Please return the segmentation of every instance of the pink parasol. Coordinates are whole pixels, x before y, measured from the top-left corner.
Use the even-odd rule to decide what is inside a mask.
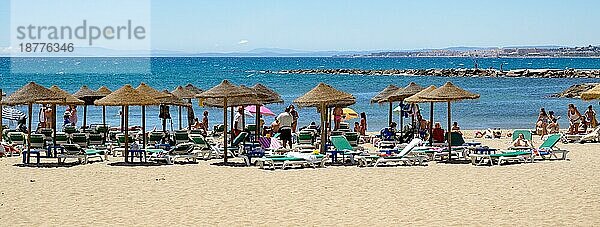
[[[260,114],[262,115],[271,116],[275,116],[275,114],[270,110],[266,107],[264,106],[260,106]],[[253,114],[256,114],[256,106],[254,105],[250,105],[252,106],[247,106],[246,105],[245,110]]]

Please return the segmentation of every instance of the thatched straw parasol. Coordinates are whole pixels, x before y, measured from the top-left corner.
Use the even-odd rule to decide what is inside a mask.
[[[251,87],[251,88],[255,90],[258,93],[266,94],[267,96],[263,98],[259,97],[259,101],[260,101],[264,104],[281,103],[285,102],[284,101],[279,94],[270,88],[262,84],[258,83]]]
[[[371,104],[375,103],[379,103],[380,104],[384,102],[389,102],[388,121],[388,125],[389,123],[390,125],[393,120],[392,115],[393,106],[393,102],[392,101],[388,101],[388,97],[400,89],[400,88],[394,85],[388,85],[388,86],[383,89],[383,90],[373,97],[370,101]]]
[[[140,106],[159,105],[160,103],[158,100],[150,96],[146,93],[137,91],[130,85],[128,84],[115,91],[103,98],[95,101],[95,105],[108,106],[124,106],[124,114],[125,144],[125,162],[127,162],[128,154],[128,124],[129,106]],[[142,127],[145,132],[145,118],[142,123],[144,124]],[[145,139],[145,133],[144,135],[144,141]],[[133,155],[132,160],[133,162]]]
[[[600,99],[600,84],[593,88],[581,94],[581,98],[586,101],[588,101],[596,99]]]
[[[331,86],[324,83],[319,83],[317,86],[302,96],[293,101],[300,106],[309,107],[316,107],[320,110],[321,116],[321,145],[320,150],[323,154],[325,151],[326,131],[327,113],[327,108],[331,106],[346,106],[351,105],[355,103],[355,98],[349,93],[337,90]]]
[[[195,98],[196,93],[190,90],[186,89],[181,86],[178,86],[170,93],[180,98],[184,99],[188,99]]]
[[[154,98],[157,99],[165,98],[169,96],[168,94],[165,94],[155,89],[144,83],[140,83],[140,85],[135,89],[139,92],[142,92],[148,94],[149,96]]]
[[[96,91],[99,92],[100,94],[104,94],[102,95],[106,96],[112,93],[112,91],[108,88],[106,86],[102,86]]]
[[[195,86],[190,83],[189,83],[183,87],[185,89],[196,94],[199,94],[203,92],[203,90]]]
[[[65,99],[59,100],[40,101],[39,103],[44,104],[68,105],[83,105],[85,102],[82,100],[77,98],[66,91],[62,90],[62,89],[55,85],[51,86],[50,89],[48,89],[62,96]]]
[[[341,105],[347,106],[355,103],[355,98],[349,93],[338,90],[329,85],[320,82],[317,86],[302,96],[294,100],[294,104],[295,103],[302,107],[317,107],[322,104],[326,104],[328,106],[334,106]]]
[[[407,98],[415,94],[424,89],[423,87],[413,82],[410,82],[406,87],[399,89],[395,92],[392,94],[388,96],[387,101],[389,102],[393,102],[400,101],[400,105],[402,106],[405,98]],[[400,120],[400,125],[401,131],[403,128],[403,112],[404,112],[403,108],[401,108],[400,115],[401,115]],[[413,117],[413,123],[414,121],[414,115]]]
[[[436,89],[436,86],[432,85],[415,94],[405,99],[404,101],[408,103],[421,103],[430,102],[430,112],[429,133],[429,140],[431,145],[433,141],[432,133],[433,129],[434,116],[433,114],[434,108],[434,103],[437,102],[444,102],[439,100],[427,99],[420,97],[421,96],[428,94],[432,91]]]
[[[183,101],[183,99],[171,93],[167,90],[163,90],[162,93],[168,96],[159,99],[160,104],[167,105],[179,106],[183,106],[188,107],[186,106],[191,106],[191,104],[187,102]]]
[[[398,90],[400,88],[394,85],[389,85],[386,87],[376,95],[372,98],[371,98],[370,102],[371,104],[375,103],[379,103],[388,102],[388,97]]]
[[[227,162],[227,110],[228,102],[235,100],[231,98],[245,97],[254,95],[252,93],[246,90],[240,88],[234,85],[227,80],[223,80],[221,83],[214,87],[201,93],[196,95],[197,98],[199,98],[199,104],[203,107],[205,99],[213,98],[220,99],[223,103],[222,108],[223,106],[224,115],[223,119],[225,132],[224,139],[224,151],[225,149],[224,158],[224,162]]]
[[[93,103],[94,101],[104,97],[107,96],[97,91],[91,90],[88,86],[84,85],[77,91],[73,95],[76,97],[84,101],[85,103],[83,107],[84,109],[83,127],[86,128],[87,126],[87,106],[90,105],[94,105]],[[104,121],[103,124],[105,123]]]
[[[30,157],[31,156],[30,147],[31,144],[30,137],[32,129],[32,105],[35,103],[39,103],[42,101],[53,101],[54,103],[64,101],[65,97],[62,95],[44,87],[33,82],[30,82],[10,95],[5,98],[2,103],[8,105],[28,105],[28,119],[27,148],[24,159],[24,163],[29,163]]]
[[[472,93],[454,85],[454,84],[450,82],[446,82],[444,85],[424,95],[420,95],[419,97],[432,100],[435,100],[448,103],[448,149],[450,155],[452,151],[451,140],[452,136],[451,117],[451,102],[456,101],[471,99],[477,99],[481,96],[478,94]],[[451,155],[448,156],[448,161],[452,160],[451,159]]]
[[[28,104],[39,103],[39,101],[48,101],[53,100],[60,103],[64,98],[63,96],[52,91],[42,86],[35,83],[36,82],[31,82],[21,88],[3,99],[3,104],[8,105],[24,105]]]

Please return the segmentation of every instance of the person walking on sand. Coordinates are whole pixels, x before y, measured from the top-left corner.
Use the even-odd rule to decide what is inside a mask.
[[[276,119],[279,123],[279,127],[280,139],[281,139],[283,143],[283,147],[286,148],[289,143],[290,150],[292,147],[292,128],[293,118],[291,114],[289,113],[290,109],[288,106],[285,111],[278,115],[277,119]]]
[[[339,129],[343,114],[343,109],[341,107],[337,106],[333,109],[334,121],[334,131]]]
[[[293,117],[292,128],[292,132],[294,133],[296,132],[299,116],[298,112],[295,109],[294,105],[290,105],[289,107],[290,111],[289,112],[292,117]]]
[[[367,123],[366,114],[365,112],[361,112],[360,116],[361,116],[359,128],[360,128],[360,135],[364,136],[366,135],[367,127]]]

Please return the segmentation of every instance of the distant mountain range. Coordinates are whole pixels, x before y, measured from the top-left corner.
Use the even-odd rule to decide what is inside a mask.
[[[437,49],[424,49],[402,50],[379,50],[357,51],[311,51],[277,48],[258,48],[247,51],[233,52],[212,52],[200,53],[171,50],[153,50],[149,51],[127,50],[116,50],[98,47],[90,47],[76,48],[76,53],[64,53],[49,55],[50,56],[115,56],[121,56],[125,57],[132,56],[141,56],[170,57],[182,57],[186,56],[195,57],[320,57],[343,56],[362,56],[375,53],[390,52],[400,53],[413,52],[448,51],[460,52],[481,51],[503,49],[553,49],[562,48],[565,46],[548,45],[543,46],[529,46],[493,47],[452,47]],[[10,51],[8,48],[0,49],[0,56],[10,56]],[[41,56],[36,53],[30,56]]]

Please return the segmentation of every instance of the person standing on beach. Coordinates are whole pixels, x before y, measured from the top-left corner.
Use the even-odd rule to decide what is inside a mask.
[[[343,114],[343,109],[341,107],[337,106],[333,109],[334,121],[334,130],[338,130],[339,129]]]
[[[360,117],[361,115],[360,124],[360,135],[364,136],[366,135],[367,127],[366,113],[365,112],[361,112]]]
[[[299,115],[297,111],[295,109],[294,105],[290,105],[289,107],[290,111],[289,112],[292,117],[293,117],[292,128],[292,132],[295,133],[297,128],[297,126]]]
[[[594,109],[593,111],[593,106],[591,105],[589,105],[584,115],[586,119],[586,123],[588,124],[588,128],[594,128],[598,125],[596,117],[596,113]]]
[[[46,128],[53,128],[54,122],[53,111],[51,107],[47,107],[44,111],[44,113],[46,120]]]
[[[291,150],[292,146],[292,130],[293,116],[289,113],[290,109],[288,106],[284,112],[279,115],[278,114],[277,120],[279,123],[279,128],[280,138],[283,142],[283,146],[285,149],[288,143]]]
[[[244,110],[242,106],[239,106],[236,113],[234,117],[234,138],[238,136],[243,130],[243,118]]]
[[[574,104],[569,104],[568,107],[568,111],[567,115],[570,122],[569,133],[570,134],[577,134],[579,131],[579,127],[581,123],[582,119],[582,116],[575,106]]]
[[[47,109],[46,105],[42,105],[40,109],[38,114],[38,118],[40,125],[41,128],[46,128],[46,123],[47,119],[45,113],[46,107]]]
[[[202,124],[202,126],[205,132],[208,132],[209,124],[208,115],[209,113],[206,109],[203,113]]]
[[[70,119],[69,119],[72,126],[76,126],[77,124],[78,117],[77,116],[77,110],[75,105],[71,105],[68,110],[70,113]]]

